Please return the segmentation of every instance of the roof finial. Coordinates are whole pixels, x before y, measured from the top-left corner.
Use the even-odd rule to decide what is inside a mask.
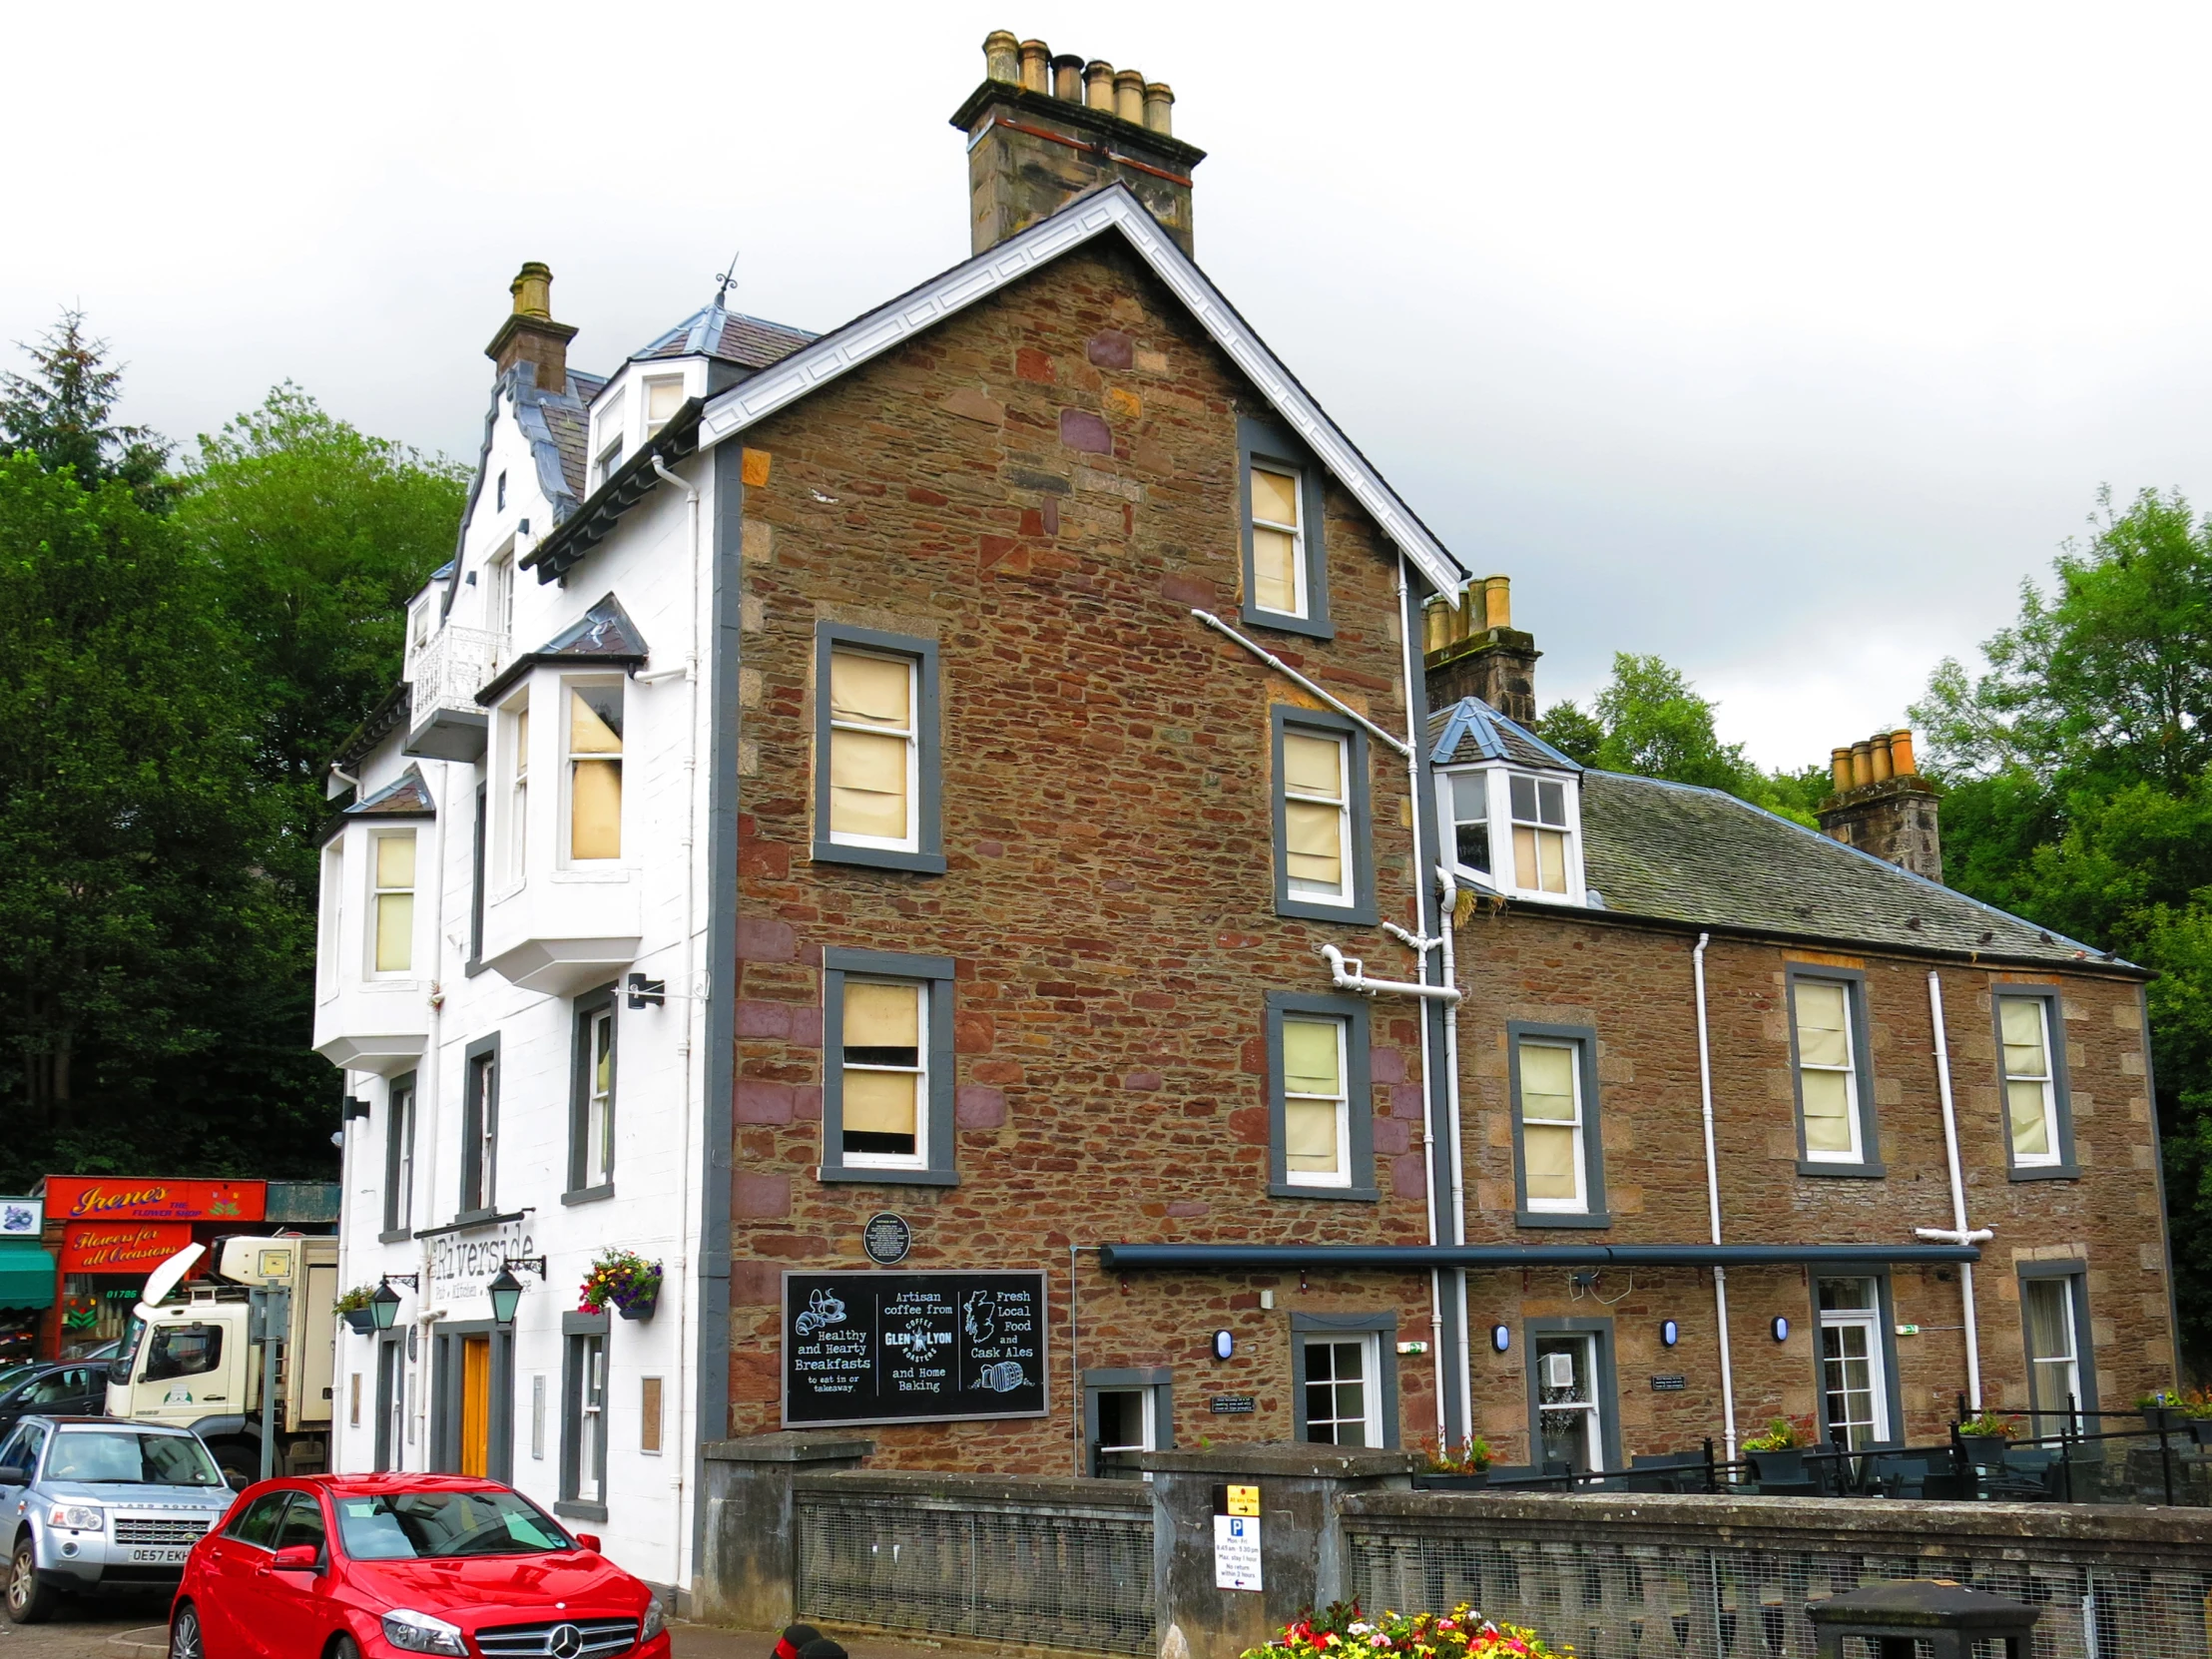
[[[725,301],[728,291],[736,284],[735,270],[742,251],[733,253],[733,258],[727,271],[716,277],[717,289],[715,303],[718,308],[727,308]]]

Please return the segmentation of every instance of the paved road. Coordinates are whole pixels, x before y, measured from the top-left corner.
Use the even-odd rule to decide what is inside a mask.
[[[0,1659],[155,1659],[166,1652],[166,1601],[140,1599],[89,1604],[65,1604],[53,1621],[41,1626],[15,1626],[0,1618]],[[771,1634],[729,1631],[716,1626],[676,1625],[674,1649],[678,1659],[770,1659],[776,1639]],[[843,1641],[853,1659],[948,1659],[946,1649],[900,1645],[880,1638],[852,1637]]]

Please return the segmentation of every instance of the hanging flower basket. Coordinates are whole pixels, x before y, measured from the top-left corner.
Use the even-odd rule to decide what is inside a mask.
[[[346,1324],[355,1334],[370,1335],[375,1331],[374,1314],[371,1310],[362,1309],[345,1311],[343,1317]]]
[[[333,1308],[351,1330],[359,1334],[372,1334],[375,1328],[373,1311],[370,1305],[375,1289],[373,1285],[364,1285],[347,1291],[334,1300]]]
[[[581,1287],[579,1311],[591,1314],[603,1314],[611,1308],[627,1321],[650,1320],[656,1311],[663,1275],[661,1263],[649,1263],[632,1251],[609,1247],[594,1262]]]

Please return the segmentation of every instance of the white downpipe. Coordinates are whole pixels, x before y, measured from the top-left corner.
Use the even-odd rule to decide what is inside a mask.
[[[681,843],[685,868],[685,965],[684,1030],[681,1054],[686,1072],[680,1169],[687,1173],[679,1232],[677,1282],[685,1288],[679,1306],[678,1355],[690,1355],[700,1289],[691,1281],[690,1245],[697,1231],[691,1211],[692,1200],[693,1100],[704,1096],[703,1080],[695,1092],[695,1011],[704,994],[700,968],[696,896],[697,881],[696,834],[699,819],[700,684],[704,659],[700,640],[707,608],[702,588],[701,498],[699,490],[669,469],[656,451],[652,467],[662,480],[685,494],[689,516],[692,640],[683,675],[689,687],[686,761],[687,811]],[[688,1514],[695,1497],[688,1478],[691,1465],[677,1458],[674,1476],[678,1499],[673,1507],[675,1582],[689,1588],[693,1575],[688,1558],[693,1531]],[[696,1367],[678,1365],[678,1424],[691,1421],[698,1404],[694,1397]],[[694,1425],[701,1439],[708,1438],[704,1425]],[[718,1438],[727,1424],[715,1426]]]
[[[1326,944],[1317,947],[1317,952],[1330,962],[1334,982],[1340,987],[1368,994],[1399,994],[1456,1004],[1462,998],[1456,987],[1375,978],[1366,974],[1363,958],[1347,957],[1338,946]]]
[[[1246,649],[1336,711],[1358,724],[1372,736],[1408,761],[1410,769],[1417,769],[1417,733],[1411,744],[1399,740],[1267,650],[1204,610],[1194,609],[1190,614]],[[1408,722],[1410,730],[1411,686],[1408,684]],[[1401,556],[1399,581],[1402,590],[1403,581]],[[1420,830],[1416,824],[1414,831],[1417,842]],[[1401,604],[1401,629],[1404,612]]]
[[[1405,561],[1401,553],[1396,562],[1396,595],[1398,603],[1407,743],[1398,747],[1406,763],[1416,926],[1421,922],[1422,831],[1419,787],[1419,734],[1415,721],[1418,663],[1412,647],[1413,634]],[[1439,1456],[1448,1449],[1442,1342],[1441,1269],[1430,1270],[1430,1347]],[[1440,1244],[1435,1185],[1434,1138],[1429,1132],[1427,1111],[1422,1116],[1423,1197],[1429,1244]],[[1437,941],[1384,922],[1385,928],[1415,951],[1417,970],[1425,984],[1429,950]],[[1432,1086],[1430,1038],[1425,1013],[1418,1023],[1422,1093],[1426,1099]],[[1205,613],[1193,613],[1258,651]],[[1275,666],[1291,672],[1276,659],[1268,657]],[[1336,963],[1342,984],[1341,955]]]
[[[1693,954],[1703,1130],[1711,1243],[1718,1248],[1722,1243],[1722,1226],[1718,1179],[1705,972],[1705,955],[1710,939],[1710,932],[1701,932]],[[1713,1270],[1724,1408],[1726,1460],[1733,1463],[1737,1456],[1737,1427],[1725,1267],[1716,1263]]]
[[[1449,1160],[1453,1244],[1466,1244],[1459,1066],[1456,1015],[1447,1011],[1445,1022],[1445,1058],[1447,1094],[1447,1156]],[[1459,1269],[1458,1348],[1462,1389],[1462,1442],[1472,1442],[1472,1423],[1470,1328],[1466,1270]],[[1456,990],[1456,974],[1453,911],[1457,885],[1441,863],[1437,869],[1439,892],[1439,929],[1444,983]]]
[[[1928,978],[1934,1045],[1952,1205],[1952,1229],[1946,1230],[1916,1229],[1917,1237],[1934,1238],[1962,1245],[1982,1242],[1993,1236],[1989,1230],[1969,1231],[1951,1085],[1943,1004],[1938,971],[1931,969]],[[1972,1263],[1962,1263],[1960,1276],[1969,1403],[1976,1413],[1983,1409]]]

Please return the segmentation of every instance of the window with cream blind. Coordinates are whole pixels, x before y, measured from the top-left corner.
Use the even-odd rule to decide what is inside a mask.
[[[1997,1010],[2005,1095],[2005,1118],[2011,1159],[2015,1166],[2055,1165],[2062,1162],[2055,1073],[2050,1036],[2050,1000],[2040,996],[1998,996]]]
[[[1524,890],[1564,895],[1570,891],[1567,816],[1564,784],[1557,781],[1516,775],[1509,778],[1509,793],[1515,885]]]
[[[1519,1045],[1519,1104],[1525,1187],[1528,1207],[1537,1210],[1581,1211],[1588,1207],[1584,1176],[1582,1105],[1576,1051],[1565,1044],[1525,1039]]]
[[[379,832],[371,837],[374,886],[372,968],[379,975],[403,975],[411,971],[414,910],[416,832],[412,830]]]
[[[1345,1023],[1338,1018],[1285,1017],[1282,1026],[1285,1167],[1287,1181],[1293,1185],[1347,1186],[1351,1184],[1349,1119],[1345,1056]]]
[[[649,378],[645,383],[646,411],[645,437],[649,439],[656,435],[678,411],[685,400],[685,382],[681,376]]]
[[[1305,618],[1309,610],[1303,522],[1301,477],[1296,473],[1256,463],[1250,467],[1248,480],[1252,519],[1253,573],[1252,602],[1257,608],[1280,615]]]
[[[1865,1028],[1864,975],[1854,969],[1823,967],[1791,970],[1789,980],[1792,1057],[1801,1152],[1800,1174],[1880,1175]]]
[[[915,664],[910,660],[838,648],[831,652],[830,682],[830,833],[832,840],[911,851],[915,843]]]
[[[1347,772],[1347,740],[1332,734],[1293,730],[1283,740],[1286,844],[1285,853],[1291,892],[1312,901],[1349,904],[1351,900],[1350,793]]]
[[[620,681],[567,685],[566,736],[569,802],[569,860],[575,862],[619,859],[622,853],[624,687]]]
[[[817,624],[813,858],[934,874],[945,870],[939,820],[938,650],[935,642],[824,621]]]
[[[848,978],[844,981],[840,1049],[843,1161],[849,1165],[887,1161],[918,1162],[923,1139],[927,1075],[924,1036],[929,988],[919,982],[892,982]]]

